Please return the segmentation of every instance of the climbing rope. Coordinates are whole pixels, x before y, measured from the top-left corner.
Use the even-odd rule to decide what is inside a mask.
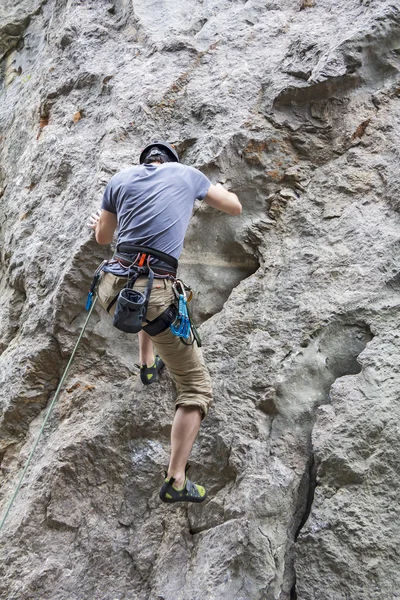
[[[48,420],[52,412],[56,402],[71,365],[92,313],[97,301],[97,295],[91,305],[91,306],[85,322],[65,370],[56,391],[53,399],[49,407],[43,423],[38,435],[37,436],[22,473],[17,486],[9,503],[3,518],[0,524],[0,531],[1,531],[17,495],[19,491],[24,478],[32,459],[33,455],[41,437]]]

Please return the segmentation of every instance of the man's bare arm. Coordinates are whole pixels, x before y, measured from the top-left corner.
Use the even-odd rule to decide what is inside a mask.
[[[103,210],[92,214],[88,223],[88,226],[95,231],[95,236],[98,243],[103,245],[108,244],[112,242],[114,233],[117,227],[117,218],[115,214],[107,211],[103,209]]]
[[[236,194],[228,191],[220,184],[214,185],[212,184],[209,189],[207,194],[203,200],[210,206],[230,215],[239,215],[242,211],[242,206]]]

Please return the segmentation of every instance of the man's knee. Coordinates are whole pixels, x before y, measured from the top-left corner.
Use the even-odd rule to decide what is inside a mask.
[[[199,410],[203,419],[207,416],[210,407],[212,403],[212,398],[211,387],[209,395],[201,395],[190,397],[185,397],[184,394],[180,394],[176,402],[176,409],[183,407],[184,408],[195,410]]]

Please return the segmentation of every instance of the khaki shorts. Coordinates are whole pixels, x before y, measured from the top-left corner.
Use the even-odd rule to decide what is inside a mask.
[[[198,406],[204,418],[207,414],[212,401],[212,393],[211,380],[207,369],[205,365],[202,353],[195,343],[189,346],[185,345],[178,337],[174,335],[168,326],[166,330],[151,338],[156,352],[162,359],[168,368],[175,382],[178,394],[175,406]],[[172,286],[172,281],[163,279],[154,279],[146,317],[149,321],[153,320],[176,300]],[[105,309],[126,284],[126,278],[115,276],[109,273],[103,273],[97,290],[98,302]],[[135,283],[134,289],[144,292],[148,281],[147,277],[139,277]],[[115,311],[115,303],[108,314],[113,315]]]

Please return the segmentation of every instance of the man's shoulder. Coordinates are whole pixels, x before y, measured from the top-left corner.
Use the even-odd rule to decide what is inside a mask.
[[[139,173],[142,168],[141,166],[138,165],[134,166],[128,167],[116,173],[112,176],[111,181],[116,184],[123,182],[132,178],[134,175]]]
[[[187,166],[181,163],[173,162],[167,162],[160,165],[162,169],[169,170],[184,170],[188,167]]]
[[[170,163],[164,163],[161,167],[168,172],[180,173],[185,174],[193,174],[200,173],[200,171],[194,167],[180,163],[172,162],[168,162]]]

